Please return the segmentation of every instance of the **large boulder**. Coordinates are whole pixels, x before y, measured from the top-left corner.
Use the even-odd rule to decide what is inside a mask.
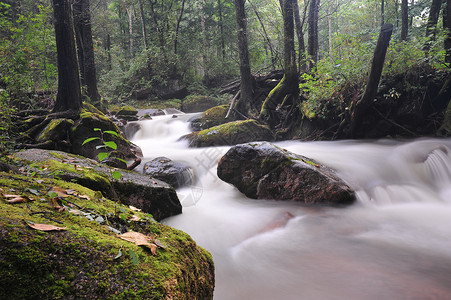
[[[337,176],[334,170],[311,159],[288,151],[266,142],[242,144],[231,148],[219,161],[217,172],[219,178],[232,184],[248,197],[258,199],[268,199],[296,201],[311,205],[331,205],[350,204],[355,201],[355,195],[349,186]]]
[[[229,105],[223,105],[219,106],[215,106],[205,111],[199,116],[195,117],[190,120],[190,125],[192,130],[197,131],[206,129],[226,123],[235,120],[230,117],[227,120],[225,117],[228,111]]]
[[[242,120],[227,123],[204,130],[191,133],[182,137],[182,139],[188,139],[190,147],[204,147],[226,145],[232,145],[254,141],[270,141],[274,139],[271,131],[267,126],[259,124],[256,120]]]
[[[84,157],[63,152],[38,149],[29,149],[15,154],[16,159],[20,160],[29,166],[31,163],[30,172],[42,176],[51,176],[56,177],[68,182],[74,182],[93,190],[100,192],[106,197],[117,200],[126,205],[132,205],[152,215],[157,220],[159,220],[182,213],[182,208],[174,188],[168,184],[157,179],[136,172],[124,170],[118,170]],[[120,172],[120,178],[116,177],[117,172]],[[46,166],[44,170],[39,166]]]
[[[166,157],[158,157],[144,164],[143,170],[144,174],[149,175],[153,177],[163,181],[171,185],[176,188],[191,184],[193,180],[193,170],[188,166],[182,163],[174,161]]]
[[[131,208],[101,197],[97,192],[75,183],[46,177],[41,173],[39,178],[32,178],[28,175],[0,172],[0,299],[212,299],[215,281],[214,274],[214,265],[211,255],[205,250],[196,245],[190,236],[185,233],[155,221],[145,213],[136,211]],[[147,236],[155,245],[139,246],[132,242],[122,239],[119,235],[133,230],[135,236]],[[10,194],[17,194],[15,202],[8,202],[13,199]],[[48,194],[49,190],[59,195]]]

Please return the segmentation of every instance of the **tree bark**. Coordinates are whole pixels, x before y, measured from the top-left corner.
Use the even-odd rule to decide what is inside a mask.
[[[277,126],[281,121],[278,116],[276,111],[278,106],[282,107],[289,102],[287,99],[295,100],[298,98],[299,88],[298,76],[296,62],[296,55],[294,45],[294,2],[297,0],[282,0],[283,5],[282,9],[284,26],[284,76],[278,85],[269,93],[262,106],[259,117],[261,119],[265,119],[271,127]],[[297,101],[291,101],[292,106],[297,105]]]
[[[294,1],[294,15],[296,31],[297,36],[298,40],[298,61],[300,74],[307,71],[307,67],[305,53],[306,52],[305,45],[304,34],[303,29],[306,15],[306,11],[308,6],[308,2],[305,3],[302,21],[301,20],[300,15],[300,11],[298,1]]]
[[[409,20],[408,15],[408,0],[402,0],[401,8],[402,20],[401,37],[401,41],[407,41]]]
[[[308,22],[309,26],[308,31],[308,51],[310,65],[309,63],[309,69],[312,70],[316,65],[318,58],[318,30],[319,10],[320,0],[310,0],[310,4]]]
[[[75,30],[79,67],[80,68],[81,82],[82,86],[86,87],[86,95],[92,104],[99,104],[100,100],[100,96],[98,92],[94,52],[91,24],[90,5],[89,0],[75,0],[73,4],[74,26]]]
[[[238,43],[238,47],[240,63],[240,74],[241,80],[240,89],[241,93],[240,98],[236,105],[235,109],[241,113],[247,115],[250,111],[250,104],[252,100],[253,96],[253,80],[251,72],[249,54],[248,46],[247,29],[247,23],[245,9],[245,0],[235,0],[236,17],[237,25]]]
[[[141,21],[142,29],[143,41],[144,49],[146,50],[148,49],[147,38],[146,20],[145,18],[143,5],[142,0],[138,0],[139,7],[140,11]]]
[[[351,127],[351,133],[354,138],[356,137],[356,124],[360,123],[365,112],[372,104],[377,92],[379,83],[381,76],[385,59],[386,54],[389,44],[393,29],[393,24],[387,23],[382,26],[377,42],[373,57],[370,73],[368,79],[366,88],[364,93],[361,99],[357,103],[355,109],[353,113]]]
[[[266,40],[267,45],[269,48],[271,56],[271,62],[272,70],[276,69],[275,68],[276,62],[276,58],[274,52],[273,46],[271,41],[267,33],[265,25],[256,7],[253,3],[254,2],[249,1],[250,5],[251,3],[252,8],[255,13],[263,31],[265,40]]]
[[[186,0],[182,0],[182,3],[179,16],[177,20],[175,31],[174,46],[174,54],[177,55],[178,51],[178,40],[180,25],[180,23],[182,19],[184,13],[185,1]]]
[[[222,57],[223,61],[225,61],[226,55],[225,45],[224,30],[224,25],[222,8],[222,4],[221,0],[217,0],[218,9],[219,19],[219,26],[220,32],[221,38],[220,36],[221,42],[221,47]]]
[[[446,38],[444,42],[444,48],[446,52],[445,61],[447,63],[451,66],[451,0],[446,0],[445,6],[444,9],[444,21],[443,19],[444,27],[448,33]]]
[[[133,18],[134,10],[133,6],[131,6],[126,8],[127,13],[128,17],[129,33],[129,52],[130,58],[133,58],[134,56],[134,42],[133,23]]]
[[[426,50],[430,50],[430,42],[435,41],[436,33],[436,28],[438,20],[441,7],[442,0],[432,0],[431,6],[430,9],[429,16],[426,28],[426,37],[430,38],[428,43],[427,41]]]
[[[71,9],[70,0],[53,0],[55,35],[57,51],[58,79],[58,90],[53,112],[57,112],[70,111],[79,112],[82,106],[82,102],[78,63],[77,60],[72,13]]]
[[[382,27],[385,23],[385,0],[381,0],[381,25]]]

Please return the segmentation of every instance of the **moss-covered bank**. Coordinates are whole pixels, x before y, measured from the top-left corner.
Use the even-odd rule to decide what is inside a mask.
[[[56,179],[39,176],[33,177],[0,172],[0,299],[77,299],[81,298],[100,299],[212,299],[214,284],[214,268],[212,259],[209,253],[198,246],[187,234],[154,221],[151,215],[135,211],[128,207],[104,198],[101,194],[77,184]],[[167,246],[166,250],[158,247],[156,255],[152,255],[150,251],[117,237],[118,232],[125,232],[130,230],[140,232],[157,239]],[[32,223],[37,224],[49,224],[67,228],[62,231],[39,231],[28,226]],[[9,204],[10,195],[18,195],[27,202]],[[51,191],[52,187],[60,196],[56,197]]]

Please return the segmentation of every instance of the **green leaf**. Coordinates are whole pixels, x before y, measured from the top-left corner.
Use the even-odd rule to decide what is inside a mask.
[[[100,163],[101,162],[109,156],[109,153],[105,152],[102,152],[98,153],[98,157]]]
[[[107,134],[113,135],[117,137],[118,137],[118,133],[114,131],[104,131],[104,133],[109,133]]]
[[[101,138],[97,137],[92,137],[90,138],[89,138],[83,141],[82,146],[89,142],[96,140],[98,140]]]
[[[113,158],[119,161],[124,162],[126,164],[127,164],[129,163],[125,160],[121,158],[115,157]]]
[[[101,129],[99,128],[95,128],[92,130],[97,131],[101,131]]]
[[[132,262],[135,266],[139,264],[139,259],[137,254],[132,250],[129,251],[130,257]]]
[[[121,178],[122,174],[120,171],[113,171],[112,173],[112,177],[117,180]]]
[[[113,141],[106,141],[108,142],[104,142],[104,145],[114,150],[118,149],[117,148],[117,144]]]

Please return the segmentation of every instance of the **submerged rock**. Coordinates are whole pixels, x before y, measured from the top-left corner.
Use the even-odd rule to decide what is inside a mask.
[[[149,175],[153,177],[163,181],[171,185],[176,188],[191,184],[193,180],[193,170],[188,166],[179,162],[172,161],[168,158],[164,157],[158,157],[144,164],[143,170],[144,174]]]
[[[273,140],[273,135],[271,131],[267,126],[259,124],[256,120],[245,120],[243,121],[236,121],[227,123],[207,129],[189,134],[182,137],[182,139],[188,139],[190,147],[205,147],[225,145],[234,145],[236,144],[254,141],[269,141]]]
[[[350,204],[355,201],[355,195],[349,186],[337,176],[334,170],[311,159],[288,151],[266,142],[242,144],[231,148],[219,161],[217,172],[220,179],[232,184],[248,197],[252,198],[296,201],[311,205],[327,205]]]
[[[37,163],[38,166],[46,166],[45,170],[40,170],[36,167],[32,167],[33,172],[39,172],[40,176],[54,176],[68,182],[74,182],[93,190],[101,192],[103,196],[113,199],[117,199],[122,203],[126,205],[132,205],[152,215],[157,220],[159,220],[182,213],[182,208],[174,188],[168,184],[159,180],[136,172],[124,170],[119,171],[104,164],[100,164],[93,160],[67,153],[58,151],[51,151],[39,149],[30,149],[15,154],[16,158],[26,163]],[[120,178],[113,177],[113,172],[120,172]]]

